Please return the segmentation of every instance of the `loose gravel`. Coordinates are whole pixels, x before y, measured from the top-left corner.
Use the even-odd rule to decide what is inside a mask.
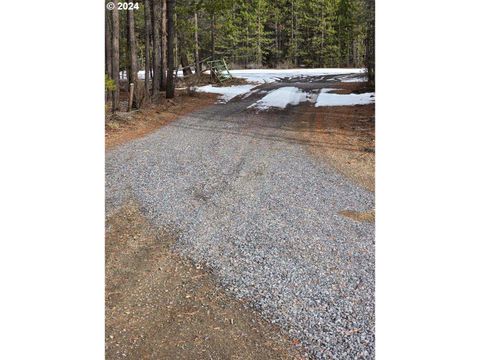
[[[374,194],[356,185],[324,163],[312,157],[307,150],[308,144],[295,134],[303,128],[295,120],[291,110],[256,113],[246,108],[260,98],[253,95],[245,99],[237,98],[226,104],[213,106],[184,117],[143,138],[130,142],[106,154],[106,205],[107,213],[120,206],[131,196],[142,206],[142,212],[157,226],[175,233],[178,237],[175,250],[196,262],[208,266],[225,288],[238,298],[246,300],[266,318],[282,327],[294,338],[300,339],[315,359],[374,359],[374,224],[354,221],[341,215],[341,211],[368,211],[374,209]]]

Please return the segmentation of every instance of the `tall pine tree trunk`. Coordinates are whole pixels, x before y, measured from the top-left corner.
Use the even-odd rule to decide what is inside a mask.
[[[173,77],[174,65],[174,24],[175,4],[175,0],[168,0],[167,5],[167,30],[168,34],[167,41],[167,67],[168,71],[167,76],[166,99],[174,97],[174,81]]]
[[[177,35],[179,43],[179,49],[180,62],[182,67],[182,71],[184,76],[192,75],[192,71],[189,65],[188,58],[188,57],[185,50],[186,49],[185,44],[185,40],[184,35],[180,34],[182,33],[177,33]]]
[[[299,14],[295,13],[295,45],[294,52],[295,65],[297,68],[299,63],[298,60],[298,15]]]
[[[368,81],[371,86],[374,86],[375,82],[375,0],[366,0],[367,18],[367,27],[366,50],[366,56],[365,60],[367,68]]]
[[[212,60],[215,60],[215,15],[213,12],[211,15],[211,56]]]
[[[144,6],[145,26],[145,80],[144,78],[145,86],[145,99],[149,102],[150,95],[150,91],[149,87],[150,81],[150,66],[151,68],[150,59],[150,49],[151,27],[151,15],[150,4],[149,0],[145,0]]]
[[[261,38],[261,32],[262,32],[260,15],[258,12],[260,10],[257,10],[257,36],[256,53],[256,60],[257,66],[261,67],[262,65],[262,57]]]
[[[295,22],[296,18],[295,11],[295,0],[291,0],[291,41],[292,61],[295,66],[297,65],[297,50],[295,28]]]
[[[279,50],[279,30],[278,17],[278,13],[276,10],[275,15],[275,51],[276,49],[275,56],[275,66],[279,65],[278,64],[280,51]]]
[[[174,31],[174,66],[175,72],[177,68],[178,70],[179,62],[180,64],[178,57],[179,57],[178,44],[178,32],[176,31]],[[175,12],[174,17],[174,24],[178,23],[177,22],[177,15]],[[168,37],[168,34],[167,35]]]
[[[188,58],[184,50],[181,50],[180,53],[180,60],[182,68],[183,75],[186,76],[192,75],[192,71],[191,69],[188,65]],[[180,48],[183,49],[183,47],[181,43],[180,44]]]
[[[321,23],[322,25],[321,30],[321,34],[320,53],[320,58],[319,62],[322,67],[325,66],[324,55],[324,47],[325,35],[324,37],[326,26],[324,14],[324,10],[323,6],[325,5],[322,5],[321,14]]]
[[[112,112],[119,110],[120,76],[120,71],[119,67],[120,61],[119,38],[120,34],[119,15],[118,9],[116,5],[112,11],[112,74],[112,78],[115,82],[115,89],[112,95]]]
[[[357,54],[356,41],[354,40],[352,40],[352,61],[353,67],[357,67]]]
[[[161,60],[161,66],[160,89],[165,92],[167,85],[167,70],[168,66],[167,57],[167,0],[162,0],[162,9],[161,16],[162,14],[161,27],[161,55],[162,53]]]
[[[161,0],[152,0],[152,18],[153,52],[153,96],[157,97],[161,89],[161,74],[162,70],[161,65],[161,39],[160,35],[162,19],[161,21]]]
[[[133,10],[128,10],[130,11],[126,11],[127,15],[127,33],[129,60],[129,70],[128,74],[129,84],[133,83],[134,87],[133,96],[133,107],[138,109],[139,105],[138,88],[138,72],[137,59],[136,46],[135,31],[134,14]]]
[[[200,66],[199,60],[200,62],[199,55],[199,49],[198,30],[198,16],[197,11],[195,8],[194,19],[194,27],[195,47],[194,51],[195,61],[195,66],[196,76],[200,76],[201,71]]]
[[[250,45],[249,44],[249,29],[247,25],[246,27],[246,31],[245,48],[248,49],[249,49]],[[250,58],[247,54],[247,56],[245,56],[245,61],[244,66],[246,70],[248,68],[248,64],[250,60]]]
[[[111,80],[113,78],[112,69],[112,33],[111,14],[111,10],[106,10],[105,17],[105,72]],[[106,94],[106,101],[108,101],[112,98],[112,94],[109,90]]]

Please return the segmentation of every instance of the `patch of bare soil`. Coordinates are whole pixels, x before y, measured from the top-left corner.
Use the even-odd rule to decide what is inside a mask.
[[[245,79],[232,77],[232,79],[227,80],[221,83],[212,79],[209,74],[201,74],[201,76],[197,76],[193,75],[185,77],[179,78],[177,81],[177,87],[183,87],[202,86],[206,85],[211,84],[215,86],[227,86],[247,84],[248,83]]]
[[[201,86],[205,85],[212,84],[214,83],[214,79],[212,79],[210,75],[204,73],[199,76],[192,75],[184,77],[179,77],[176,82],[176,86],[180,88],[194,86]]]
[[[226,80],[221,83],[218,83],[215,85],[220,86],[227,86],[240,85],[249,84],[249,83],[246,79],[233,77],[230,79]]]
[[[242,302],[234,299],[216,285],[211,275],[203,269],[194,266],[171,251],[170,246],[175,240],[175,235],[164,231],[155,231],[141,214],[135,203],[129,203],[106,220],[106,326],[105,343],[107,359],[287,359],[304,359],[306,355],[301,355],[296,340],[288,340],[277,328],[263,320],[252,310],[246,308]]]
[[[346,210],[345,211],[341,211],[340,214],[351,219],[362,222],[374,222],[375,220],[375,212],[373,211],[361,212]]]
[[[105,125],[105,144],[107,150],[136,138],[142,137],[164,125],[174,120],[178,117],[213,104],[216,100],[218,96],[214,94],[200,93],[188,94],[185,92],[178,91],[179,95],[172,100],[161,99],[159,104],[144,105],[140,110],[129,112],[118,112],[115,114],[107,114]]]
[[[316,156],[321,157],[342,173],[370,191],[375,191],[375,104],[368,105],[325,107],[316,108],[312,105],[306,106],[304,111],[300,114],[300,121],[307,125],[309,130],[302,133],[307,141],[315,145],[310,147],[311,152]],[[336,93],[363,92],[369,90],[364,83],[343,83],[334,85],[339,89]]]
[[[333,83],[332,89],[336,87],[337,91],[332,91],[332,93],[344,94],[357,93],[374,92],[375,90],[373,87],[368,85],[368,83],[364,82],[341,82],[337,83]]]

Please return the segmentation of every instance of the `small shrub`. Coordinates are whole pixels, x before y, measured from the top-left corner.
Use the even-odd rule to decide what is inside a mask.
[[[108,76],[108,74],[105,74],[105,92],[112,92],[116,90],[116,86],[115,81]]]

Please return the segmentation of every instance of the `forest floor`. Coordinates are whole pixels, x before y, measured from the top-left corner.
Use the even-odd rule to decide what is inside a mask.
[[[154,131],[160,127],[174,120],[180,116],[213,104],[215,103],[217,97],[213,94],[203,93],[188,93],[184,91],[177,91],[177,96],[172,100],[168,100],[163,97],[158,104],[152,104],[142,107],[142,109],[130,112],[117,112],[115,115],[107,114],[105,125],[105,145],[108,150],[118,145],[146,135]]]
[[[207,94],[179,97],[164,109],[153,108],[133,113],[130,120],[114,119],[107,123],[106,188],[106,353],[108,359],[140,358],[231,359],[374,358],[374,193],[375,135],[374,105],[319,107],[307,102],[281,109],[256,110],[251,108],[266,92],[287,86],[295,86],[308,92],[334,86],[336,93],[366,92],[365,83],[327,82],[325,78],[303,78],[263,84],[250,93],[233,99],[225,104],[214,104],[216,95]]]
[[[163,91],[160,97],[157,101],[153,101],[149,104],[144,104],[141,109],[130,112],[120,111],[115,114],[107,113],[105,124],[105,144],[107,151],[118,145],[143,136],[174,120],[180,116],[213,104],[217,101],[217,96],[214,94],[197,92],[188,90],[189,87],[200,86],[211,84],[223,87],[246,84],[247,80],[240,78],[234,78],[221,84],[213,83],[209,75],[203,75],[199,78],[193,77],[184,78],[180,78],[174,99],[167,100]],[[123,88],[127,88],[124,83],[120,95],[121,108],[126,109],[128,94]]]

